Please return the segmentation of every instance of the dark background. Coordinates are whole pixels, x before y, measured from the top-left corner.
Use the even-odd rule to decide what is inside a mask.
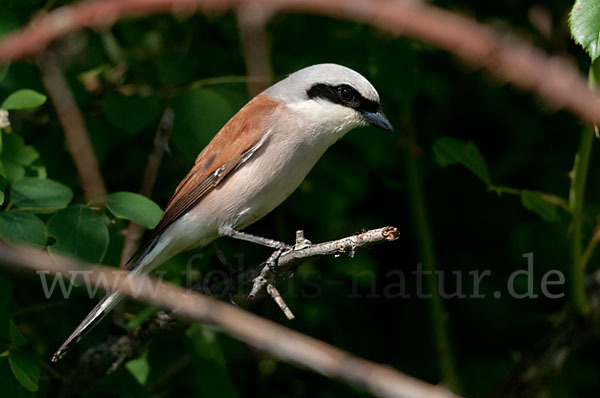
[[[302,266],[295,278],[282,284],[281,291],[298,319],[289,323],[270,299],[242,305],[253,312],[371,360],[392,365],[396,369],[435,384],[441,380],[428,300],[416,297],[416,265],[424,261],[421,246],[426,239],[415,224],[414,201],[425,205],[438,269],[444,271],[446,291],[457,291],[455,271],[461,271],[463,293],[473,294],[471,271],[492,270],[479,289],[485,298],[443,299],[455,367],[464,395],[483,396],[501,384],[520,355],[544,336],[553,315],[569,302],[567,283],[550,291],[566,295],[560,299],[517,299],[509,296],[506,285],[512,272],[526,267],[525,253],[534,253],[534,288],[538,294],[543,273],[556,269],[567,275],[570,262],[569,217],[560,210],[558,222],[550,223],[524,208],[518,197],[490,193],[483,183],[461,166],[438,166],[431,149],[435,140],[444,136],[473,141],[484,155],[494,184],[548,192],[566,198],[582,123],[566,112],[557,112],[537,98],[505,84],[435,48],[354,23],[307,15],[279,15],[267,26],[275,81],[302,67],[323,62],[341,63],[362,73],[379,91],[384,110],[397,130],[393,134],[366,127],[351,132],[328,151],[300,187],[281,207],[246,230],[252,233],[293,242],[295,229],[304,229],[307,237],[316,242],[347,236],[361,230],[393,225],[402,231],[399,240],[358,251],[353,260],[344,256],[311,261]],[[193,162],[195,156],[226,121],[248,100],[246,83],[196,84],[199,80],[223,76],[244,76],[245,68],[234,14],[176,18],[162,15],[121,21],[109,30],[80,32],[54,45],[86,120],[109,192],[138,190],[157,122],[167,105],[176,111],[170,155],[165,156],[152,199],[163,207]],[[89,396],[255,396],[316,397],[363,396],[361,392],[339,382],[288,365],[256,351],[208,326],[194,326],[188,332],[154,341],[149,348],[150,377],[142,387],[124,366],[88,391]],[[67,301],[56,295],[46,301],[36,275],[7,273],[14,294],[8,310],[29,343],[27,348],[33,357],[48,364],[52,353],[96,302],[79,289]],[[590,59],[570,40],[567,19],[571,2],[549,1],[535,6],[546,11],[552,26],[550,37],[539,30],[531,17],[533,1],[435,1],[436,5],[458,11],[503,30],[510,31],[555,55],[565,56],[586,74]],[[38,111],[14,114],[12,130],[40,152],[49,177],[69,185],[76,193],[76,201],[84,202],[72,160],[64,145],[63,133],[49,102]],[[600,392],[598,339],[592,339],[566,361],[564,368],[545,386],[549,397],[595,397]],[[106,321],[57,365],[42,365],[39,396],[53,396],[83,350],[105,339],[110,327]],[[25,86],[44,93],[37,68],[31,62],[16,62],[0,85],[0,98]],[[27,22],[45,2],[11,0],[0,3],[0,30],[5,31]],[[594,148],[587,191],[585,232],[591,230],[600,204],[595,170],[599,153]],[[268,257],[268,250],[225,240],[221,246],[228,255],[241,255],[246,268]],[[125,222],[111,226],[111,244],[103,263],[117,265],[122,243],[120,232]],[[192,253],[183,253],[163,266],[169,279],[182,283],[180,274]],[[0,363],[0,380],[11,396],[28,395],[16,382],[5,364]],[[204,273],[221,267],[209,247],[195,264]],[[390,283],[399,283],[392,271],[404,273],[408,298],[390,297]],[[86,90],[82,73],[101,67],[96,88]],[[137,314],[145,307],[140,303],[128,303],[128,313]],[[517,278],[517,291],[527,288],[525,278]],[[590,261],[590,272],[597,268],[597,255]],[[423,186],[423,196],[415,188],[415,182]]]

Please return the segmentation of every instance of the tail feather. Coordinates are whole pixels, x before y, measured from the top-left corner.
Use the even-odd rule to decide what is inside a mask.
[[[110,312],[125,296],[119,292],[113,292],[107,294],[84,319],[55,353],[52,358],[52,362],[56,362],[60,359]],[[155,237],[142,246],[138,251],[126,264],[126,269],[132,273],[148,272],[170,256],[159,257],[163,254],[164,245],[168,245],[168,240],[163,241],[163,246],[157,247],[157,243],[158,239]]]
[[[56,362],[60,359],[95,326],[124,298],[123,294],[119,292],[113,292],[107,294],[84,319],[80,324],[54,354],[52,358],[52,362]]]

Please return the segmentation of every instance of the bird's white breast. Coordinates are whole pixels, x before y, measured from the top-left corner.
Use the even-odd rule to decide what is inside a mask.
[[[354,119],[341,127],[339,122],[334,126],[323,124],[320,119],[323,115],[311,113],[312,109],[296,109],[292,108],[282,108],[282,115],[274,115],[272,120],[277,120],[269,129],[264,143],[251,158],[216,187],[193,209],[172,224],[161,239],[168,238],[172,243],[163,248],[169,253],[161,253],[160,257],[173,255],[184,250],[205,245],[218,237],[219,228],[226,225],[241,229],[260,219],[280,204],[298,187],[315,164],[327,149],[348,130],[353,127]],[[317,107],[316,112],[322,112],[322,107]]]

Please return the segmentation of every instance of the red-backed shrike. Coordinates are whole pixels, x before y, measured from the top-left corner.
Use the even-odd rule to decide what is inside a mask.
[[[353,128],[369,124],[382,129],[392,131],[393,127],[382,112],[377,91],[362,75],[348,68],[334,64],[318,64],[295,72],[255,97],[228,121],[197,158],[194,166],[178,187],[167,205],[162,218],[138,256],[132,261],[128,269],[134,273],[148,272],[181,251],[206,245],[222,235],[262,243],[261,239],[238,231],[258,220],[274,209],[296,189],[327,148]],[[118,292],[108,293],[82,322],[55,354],[52,361],[60,359],[66,351],[103,318],[124,296]]]

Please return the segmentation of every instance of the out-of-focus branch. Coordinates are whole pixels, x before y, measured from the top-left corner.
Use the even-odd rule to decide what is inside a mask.
[[[575,67],[556,57],[549,56],[540,50],[510,35],[501,33],[472,19],[423,3],[376,0],[349,1],[343,0],[105,0],[92,0],[62,7],[35,19],[26,27],[6,36],[0,43],[0,63],[23,57],[42,50],[55,39],[77,30],[90,27],[105,27],[114,24],[118,19],[155,13],[189,14],[196,11],[215,12],[238,8],[251,2],[254,7],[262,7],[267,14],[278,12],[302,12],[319,14],[366,23],[378,28],[424,41],[448,51],[477,67],[484,67],[491,71],[496,77],[537,94],[559,109],[564,108],[593,123],[600,121],[600,109],[597,96],[588,89],[587,81]]]
[[[36,58],[37,64],[41,72],[42,81],[51,100],[65,135],[67,146],[74,160],[78,173],[81,186],[87,201],[93,203],[100,202],[107,194],[103,178],[99,170],[99,165],[89,138],[84,119],[78,108],[70,88],[59,66],[55,56],[51,51],[46,51]]]
[[[249,97],[254,97],[272,84],[272,78],[273,74],[271,66],[269,47],[266,31],[266,25],[270,15],[265,8],[251,1],[246,5],[240,7],[237,12],[237,18],[246,70],[248,86],[248,91]]]
[[[165,151],[168,151],[168,144],[173,126],[174,116],[173,109],[167,108],[164,113],[158,125],[154,141],[153,149],[149,156],[139,194],[147,197],[151,196],[161,162]],[[127,261],[132,258],[136,250],[143,235],[145,228],[135,222],[131,221],[125,232],[125,240],[123,249],[121,255],[120,264],[123,268]]]
[[[185,330],[192,322],[188,319],[183,317],[176,311],[163,310],[158,312],[155,316],[136,329],[130,331],[116,340],[112,338],[89,349],[80,357],[78,364],[67,377],[63,385],[64,396],[77,396],[81,391],[119,367],[123,363],[139,356],[153,339],[165,333],[176,333]],[[280,258],[275,270],[278,275],[282,275],[299,266],[300,262],[324,255],[336,255],[342,253],[353,254],[353,247],[364,246],[377,243],[396,240],[399,231],[393,227],[386,227],[368,231],[338,240],[316,244],[305,241],[301,246],[297,243],[303,241],[301,236],[297,236],[295,250],[283,254]],[[237,281],[215,281],[208,286],[201,281],[191,289],[213,296],[217,292],[222,293],[229,290],[227,283],[232,283],[241,288],[255,280],[264,269],[254,268],[248,270],[237,276]],[[283,303],[279,304],[285,314],[285,301],[279,296]],[[267,275],[270,281],[277,274]],[[277,293],[273,292],[269,295],[277,297]],[[355,245],[358,240],[361,244]]]
[[[195,292],[155,280],[149,284],[146,275],[129,274],[125,279],[111,268],[87,264],[63,257],[51,256],[45,251],[12,247],[5,244],[0,244],[0,263],[21,268],[65,274],[72,272],[85,272],[91,283],[96,284],[103,280],[120,291],[139,300],[177,310],[182,315],[192,319],[217,325],[230,335],[250,345],[266,352],[282,360],[311,370],[332,378],[337,378],[361,387],[375,395],[384,397],[422,398],[455,397],[452,393],[401,373],[390,367],[374,363],[357,357],[318,340],[286,328],[230,305]]]

